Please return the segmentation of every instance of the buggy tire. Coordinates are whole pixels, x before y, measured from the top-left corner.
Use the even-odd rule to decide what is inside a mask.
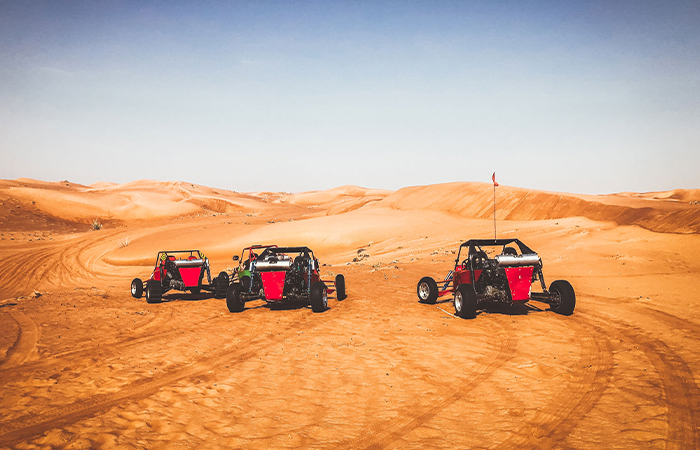
[[[321,281],[314,282],[311,287],[310,298],[311,307],[313,312],[317,313],[325,311],[328,307],[327,296],[327,288],[325,284]]]
[[[335,284],[337,300],[343,300],[347,298],[345,286],[345,280],[344,275],[340,274],[337,274],[335,278]]]
[[[226,302],[229,312],[242,312],[245,308],[245,302],[242,298],[241,293],[241,285],[238,283],[232,283],[228,288],[226,294]]]
[[[472,319],[476,317],[477,299],[475,291],[473,286],[469,284],[460,284],[455,292],[454,299],[455,315],[467,319]]]
[[[240,278],[240,282],[241,288],[243,292],[250,292],[251,286],[251,277],[247,276],[244,276]]]
[[[146,291],[145,289],[147,303],[157,303],[161,301],[162,297],[162,288],[160,282],[155,280],[148,280],[146,284]]]
[[[222,299],[226,297],[229,284],[228,276],[223,276],[220,274],[214,281],[214,297],[218,299]]]
[[[131,284],[131,293],[132,297],[137,298],[142,298],[143,294],[143,283],[141,279],[139,278],[134,278]]]
[[[218,276],[219,277],[224,277],[227,283],[228,284],[230,280],[228,273],[224,271],[221,271]]]
[[[422,277],[417,286],[417,294],[420,302],[425,303],[432,304],[436,303],[438,296],[438,287],[436,281],[431,277]]]
[[[575,291],[569,282],[565,280],[557,280],[552,282],[549,289],[550,293],[559,296],[559,301],[550,304],[552,310],[557,313],[563,315],[572,315],[574,311],[576,302]]]

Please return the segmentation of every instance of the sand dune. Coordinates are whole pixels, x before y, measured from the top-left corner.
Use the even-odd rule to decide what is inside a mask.
[[[538,191],[500,186],[496,189],[497,218],[504,220],[541,220],[571,217],[585,217],[593,220],[614,222],[619,225],[636,225],[653,231],[675,233],[700,233],[700,205],[689,203],[700,195],[700,190],[669,192],[667,196],[662,193],[591,196]],[[491,184],[481,183],[449,183],[449,184],[404,188],[390,195],[373,206],[384,207],[388,206],[397,209],[427,209],[452,212],[466,217],[481,218],[493,217],[493,188]]]
[[[501,186],[497,190],[499,237],[520,237],[544,259],[545,280],[568,279],[577,291],[577,309],[571,317],[559,316],[538,303],[529,308],[487,307],[473,321],[451,317],[451,297],[435,306],[417,303],[416,283],[423,275],[442,277],[453,266],[457,245],[466,239],[493,236],[493,186],[485,183],[454,183],[406,188],[393,192],[351,186],[296,194],[267,192],[241,193],[180,182],[141,181],[89,185],[21,179],[0,182],[0,448],[538,448],[700,448],[700,327],[696,288],[700,270],[699,189],[593,196],[537,191]],[[200,248],[210,258],[214,274],[235,268],[231,256],[252,244],[310,245],[323,265],[323,276],[346,275],[349,296],[343,302],[331,297],[329,311],[314,315],[305,305],[276,309],[252,301],[241,314],[230,314],[222,301],[205,294],[168,294],[162,304],[149,304],[129,296],[131,278],[148,278],[158,250]],[[100,219],[104,228],[90,232],[90,221]]]

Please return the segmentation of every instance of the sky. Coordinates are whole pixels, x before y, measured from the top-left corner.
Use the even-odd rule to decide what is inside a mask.
[[[459,181],[490,182],[493,171],[500,185],[574,193],[599,194],[700,188],[700,2],[694,1],[286,1],[176,2],[0,0],[0,179],[21,177],[88,184],[103,181],[122,183],[139,179],[178,180],[238,191],[307,191],[350,185],[387,189]]]

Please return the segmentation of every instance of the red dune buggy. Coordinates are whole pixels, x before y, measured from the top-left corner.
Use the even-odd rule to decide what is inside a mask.
[[[555,280],[547,290],[543,275],[541,258],[532,250],[517,239],[476,239],[467,241],[460,245],[454,268],[442,281],[436,282],[432,277],[422,277],[417,286],[417,293],[420,301],[426,303],[435,303],[438,297],[453,293],[454,299],[455,315],[465,318],[474,318],[478,307],[483,302],[498,302],[508,304],[525,303],[532,300],[548,303],[552,311],[565,315],[572,315],[576,301],[574,289],[567,280]],[[542,292],[532,292],[532,283],[540,281]],[[460,263],[463,252],[465,257]]]
[[[268,303],[278,303],[288,301],[298,301],[310,303],[313,312],[321,312],[327,309],[327,295],[336,292],[338,301],[346,298],[344,275],[337,274],[334,281],[320,279],[319,263],[309,247],[278,247],[274,245],[266,246],[256,245],[244,249],[241,257],[233,256],[234,261],[239,261],[239,266],[226,293],[227,306],[230,312],[242,312],[245,308],[245,302],[258,299],[262,299]],[[329,289],[328,284],[334,286]]]
[[[216,298],[224,298],[229,282],[229,278],[227,272],[221,272],[212,282],[209,261],[200,250],[182,250],[180,251],[163,251],[158,253],[154,270],[151,276],[145,283],[140,278],[135,278],[131,284],[131,295],[136,298],[141,298],[144,292],[148,303],[158,303],[164,294],[171,290],[188,291],[194,294],[199,294],[202,290],[212,292]],[[202,284],[205,273],[207,278],[207,284]]]

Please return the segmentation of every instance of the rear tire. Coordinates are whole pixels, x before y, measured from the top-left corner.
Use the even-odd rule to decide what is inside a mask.
[[[220,274],[214,281],[214,296],[218,299],[222,299],[226,297],[229,284],[228,275],[223,276]]]
[[[417,294],[420,302],[431,304],[435,303],[438,297],[438,288],[437,284],[433,278],[429,277],[423,277],[419,282],[417,286]]]
[[[151,303],[151,304],[160,302],[162,297],[162,288],[159,281],[153,280],[148,280],[146,286],[146,297],[147,303]]]
[[[132,281],[131,286],[131,293],[132,297],[137,298],[142,298],[143,294],[143,283],[141,279],[140,278],[136,278]]]
[[[221,271],[218,276],[218,277],[222,277],[226,279],[227,285],[229,281],[230,281],[228,273],[224,271]]]
[[[238,283],[232,283],[228,288],[226,295],[226,302],[229,312],[242,312],[245,308],[245,303],[241,296],[241,285]]]
[[[551,305],[551,309],[558,314],[567,315],[567,316],[573,314],[575,308],[576,300],[574,289],[568,281],[564,280],[556,280],[551,283],[549,291],[553,294],[559,295],[559,302],[553,302]]]
[[[335,278],[335,284],[337,296],[338,301],[339,300],[343,300],[347,298],[345,286],[345,279],[343,275],[342,274],[338,274]]]
[[[467,319],[472,319],[476,317],[477,300],[475,291],[472,285],[468,284],[460,284],[457,289],[454,296],[455,315]]]
[[[310,300],[312,311],[316,313],[325,311],[327,308],[327,289],[325,284],[321,281],[317,281],[311,285]]]

